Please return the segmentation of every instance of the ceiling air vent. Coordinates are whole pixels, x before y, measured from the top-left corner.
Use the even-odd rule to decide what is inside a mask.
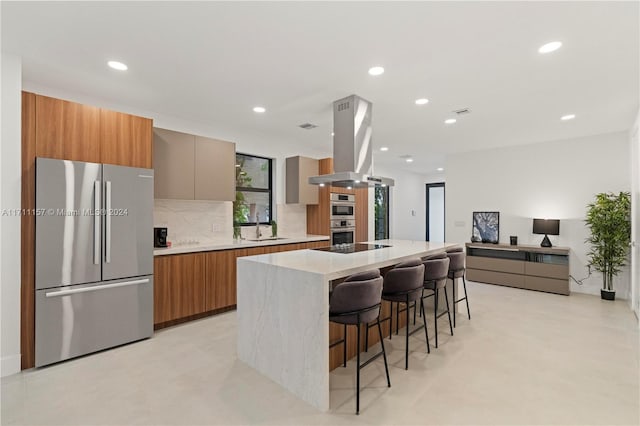
[[[302,123],[304,124],[300,124],[299,127],[306,130],[310,130],[315,128],[319,126],[316,125],[311,123]]]
[[[469,108],[465,108],[461,109],[455,110],[453,112],[458,115],[462,115],[467,114],[471,112]]]

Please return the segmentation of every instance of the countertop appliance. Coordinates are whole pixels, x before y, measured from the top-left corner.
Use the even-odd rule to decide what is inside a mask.
[[[309,177],[307,181],[311,184],[353,188],[358,187],[392,186],[395,184],[393,179],[373,175],[372,138],[372,103],[356,95],[352,95],[333,102],[333,164],[335,173]]]
[[[153,248],[150,236],[153,225],[153,170],[112,165],[43,158],[36,158],[36,227],[35,280],[36,289],[35,338],[35,363],[38,367],[126,343],[150,337],[153,333]]]
[[[168,231],[166,227],[154,227],[154,247],[157,248],[166,248],[167,246],[167,239]]]
[[[334,253],[339,253],[348,254],[352,253],[379,249],[393,247],[389,245],[378,244],[358,243],[352,244],[340,244],[334,245],[327,247],[315,248],[311,250],[324,251]]]

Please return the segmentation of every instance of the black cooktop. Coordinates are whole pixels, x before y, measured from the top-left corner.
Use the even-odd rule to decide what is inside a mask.
[[[392,246],[387,245],[377,244],[357,243],[352,244],[341,244],[329,246],[330,247],[314,248],[313,250],[323,251],[335,253],[342,253],[346,254],[351,253],[373,250],[390,247]]]

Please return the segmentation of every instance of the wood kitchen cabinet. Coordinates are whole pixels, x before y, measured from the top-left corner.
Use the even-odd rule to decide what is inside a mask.
[[[318,199],[319,187],[308,183],[309,177],[319,175],[319,160],[311,158],[299,156],[286,158],[286,204],[302,204],[311,205],[318,204]]]
[[[146,118],[109,110],[100,109],[100,148],[101,162],[111,164],[143,168],[152,168],[152,120]]]
[[[155,198],[168,199],[231,201],[235,201],[235,143],[222,141],[170,130],[155,128],[153,132],[155,178],[154,194]]]
[[[95,107],[39,95],[35,95],[35,122],[36,156],[98,163],[101,162],[100,143],[100,109]]]
[[[206,258],[204,253],[158,256],[154,257],[154,324],[162,323],[205,312],[205,292]]]
[[[240,256],[246,255],[246,249],[228,250],[214,251],[206,253],[206,277],[205,306],[206,310],[213,310],[236,305],[236,258]]]
[[[157,128],[153,128],[153,162],[155,171],[154,176],[154,199],[174,199],[193,200],[195,196],[195,185],[193,168],[195,153],[195,141],[193,135]]]

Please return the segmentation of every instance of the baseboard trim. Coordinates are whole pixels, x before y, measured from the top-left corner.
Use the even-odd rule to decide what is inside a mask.
[[[0,363],[0,376],[5,377],[17,373],[21,371],[21,354],[16,354],[14,355],[6,356],[1,358]]]

